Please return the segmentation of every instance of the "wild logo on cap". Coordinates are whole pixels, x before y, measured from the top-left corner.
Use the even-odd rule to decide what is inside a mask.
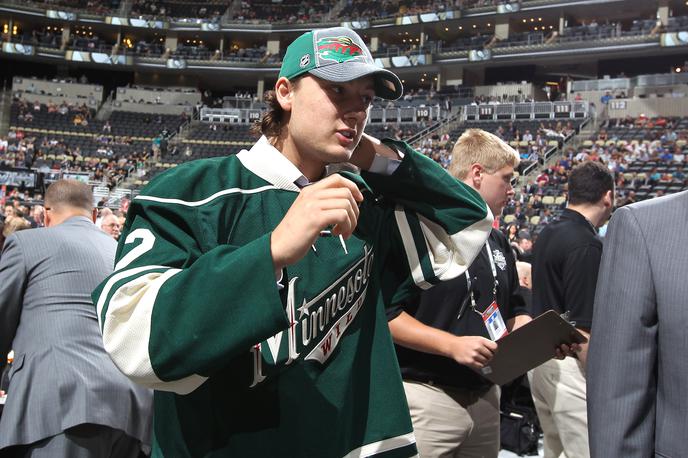
[[[375,81],[375,92],[377,96],[391,100],[399,99],[403,92],[403,86],[398,76],[388,70],[377,65],[370,52],[361,38],[355,31],[342,27],[318,29],[303,34],[293,41],[288,47],[281,66],[279,76],[291,80],[306,73],[323,80],[335,82],[347,82],[370,75]]]
[[[318,40],[317,45],[317,51],[321,59],[332,60],[341,63],[355,58],[359,56],[363,56],[364,52],[362,48],[354,42],[352,38],[345,36],[338,37],[328,37]]]

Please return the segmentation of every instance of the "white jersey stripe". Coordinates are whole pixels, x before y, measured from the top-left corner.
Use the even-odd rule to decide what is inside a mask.
[[[471,264],[485,242],[486,234],[489,234],[493,218],[488,208],[488,213],[484,219],[454,234],[447,234],[442,226],[417,213],[418,220],[423,236],[434,277],[439,280],[444,281],[454,278],[462,274]],[[424,290],[432,287],[431,279],[426,278],[421,267],[417,245],[410,228],[410,223],[404,209],[399,206],[395,209],[395,218],[401,237],[412,277],[416,285]]]
[[[222,196],[233,194],[254,194],[269,190],[278,189],[276,186],[271,185],[267,185],[262,187],[251,189],[232,188],[220,191],[204,199],[197,201],[187,201],[179,199],[156,197],[152,196],[140,195],[135,197],[134,200],[139,200],[182,205],[192,207],[202,206]]]
[[[401,206],[397,206],[395,210],[395,217],[398,229],[399,229],[410,270],[414,281],[417,286],[425,290],[431,288],[433,285],[426,281],[421,268],[419,256],[417,249],[409,224],[405,211]]]
[[[403,435],[390,438],[380,441],[364,445],[350,452],[342,458],[363,458],[372,456],[392,450],[408,446],[416,443],[415,434],[412,432]]]
[[[135,382],[150,388],[163,391],[171,391],[181,394],[189,393],[205,382],[208,378],[198,375],[192,375],[178,380],[167,382],[160,380],[153,369],[148,350],[150,339],[153,308],[159,291],[165,282],[182,270],[167,268],[166,272],[146,272],[122,285],[112,293],[102,329],[104,347],[120,370]],[[112,276],[101,293],[98,303],[98,315],[100,319],[105,300],[116,282],[130,276],[153,269],[166,268],[162,266],[144,266],[138,268],[122,271]]]

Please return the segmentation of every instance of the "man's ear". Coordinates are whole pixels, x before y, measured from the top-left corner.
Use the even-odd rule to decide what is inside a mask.
[[[285,112],[290,112],[292,107],[293,94],[294,84],[285,77],[280,77],[275,85],[275,92],[277,100],[280,105]]]
[[[484,172],[484,168],[479,163],[475,163],[470,166],[468,174],[473,183],[475,188],[478,190],[482,180],[482,176]]]
[[[610,208],[612,208],[614,204],[614,197],[613,190],[610,190],[605,193],[604,198],[604,203],[605,207]]]
[[[97,219],[98,211],[98,209],[97,208],[93,208],[92,211],[92,221],[95,223]]]

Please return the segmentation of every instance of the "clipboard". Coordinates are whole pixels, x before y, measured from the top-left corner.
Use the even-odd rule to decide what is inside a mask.
[[[587,342],[587,338],[555,311],[549,310],[528,323],[498,340],[498,350],[490,361],[488,365],[476,371],[482,376],[494,383],[500,385],[507,383],[519,376],[551,359],[556,355],[555,348],[562,344],[583,343]]]

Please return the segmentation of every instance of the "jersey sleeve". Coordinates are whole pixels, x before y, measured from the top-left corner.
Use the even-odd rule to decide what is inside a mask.
[[[389,260],[390,276],[394,273],[397,280],[395,290],[385,299],[394,303],[404,300],[410,295],[429,288],[441,281],[445,281],[461,275],[475,259],[490,233],[493,217],[485,202],[476,191],[453,177],[435,162],[414,150],[404,142],[385,140],[385,144],[403,153],[404,157],[397,169],[390,175],[363,172],[362,176],[387,212],[382,221],[384,237],[390,238],[391,251]]]
[[[132,201],[125,230],[121,236],[114,272],[93,293],[105,348],[120,370],[137,383],[154,389],[186,394],[200,386],[213,371],[227,367],[232,359],[248,350],[255,344],[288,327],[287,317],[277,289],[270,251],[270,232],[243,246],[213,245],[207,240],[213,238],[212,228],[203,223],[193,202],[144,196],[139,196]]]

